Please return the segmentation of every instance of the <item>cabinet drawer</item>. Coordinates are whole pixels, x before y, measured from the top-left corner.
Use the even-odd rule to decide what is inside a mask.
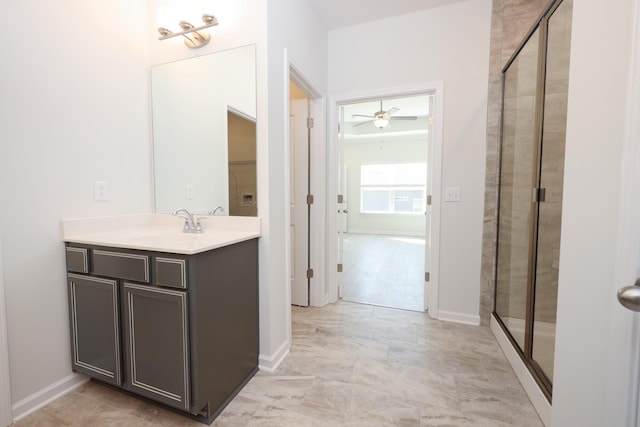
[[[149,283],[149,256],[145,255],[131,253],[100,250],[96,249],[92,251],[92,272],[98,275]]]
[[[187,276],[186,261],[185,259],[161,257],[154,257],[153,266],[154,285],[173,287],[185,289],[187,288]]]
[[[88,260],[88,251],[86,248],[68,247],[66,249],[66,260],[67,270],[71,272],[89,273]]]

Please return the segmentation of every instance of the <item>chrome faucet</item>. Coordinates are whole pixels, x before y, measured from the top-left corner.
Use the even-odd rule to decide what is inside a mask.
[[[181,213],[185,214],[185,221],[183,231],[185,233],[200,233],[204,232],[199,220],[195,219],[191,213],[187,209],[181,208],[182,209],[177,209],[171,214],[177,216]]]
[[[213,210],[209,212],[209,215],[214,216],[215,216],[218,211],[220,211],[221,215],[224,211],[224,208],[222,206],[218,206]]]

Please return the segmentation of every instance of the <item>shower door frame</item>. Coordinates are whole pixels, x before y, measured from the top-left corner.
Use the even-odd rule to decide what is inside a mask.
[[[533,357],[533,339],[538,239],[539,211],[540,201],[539,196],[542,162],[541,152],[543,141],[544,110],[548,35],[548,21],[564,0],[555,0],[548,4],[505,65],[501,71],[502,97],[500,130],[498,195],[497,204],[496,261],[494,267],[494,301],[493,316],[530,372],[546,398],[551,403],[552,397],[553,385],[542,368]],[[530,208],[527,278],[525,293],[525,307],[524,348],[522,349],[501,317],[496,310],[496,303],[498,291],[498,271],[501,193],[503,158],[503,130],[505,85],[506,81],[505,74],[523,49],[536,33],[538,31],[538,48],[534,114],[535,118],[533,139],[534,143],[532,177],[533,201]]]

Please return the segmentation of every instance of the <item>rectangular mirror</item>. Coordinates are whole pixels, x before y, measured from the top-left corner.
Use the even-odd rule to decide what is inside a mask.
[[[256,167],[256,84],[255,45],[250,45],[152,67],[151,73],[152,95],[155,204],[156,212],[171,212],[178,208],[185,208],[197,213],[212,212],[219,208],[215,214],[257,216]]]

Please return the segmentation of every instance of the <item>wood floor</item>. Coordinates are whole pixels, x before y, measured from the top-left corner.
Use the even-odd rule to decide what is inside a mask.
[[[347,233],[344,239],[342,300],[419,311],[424,311],[424,284],[425,242],[424,238]]]

